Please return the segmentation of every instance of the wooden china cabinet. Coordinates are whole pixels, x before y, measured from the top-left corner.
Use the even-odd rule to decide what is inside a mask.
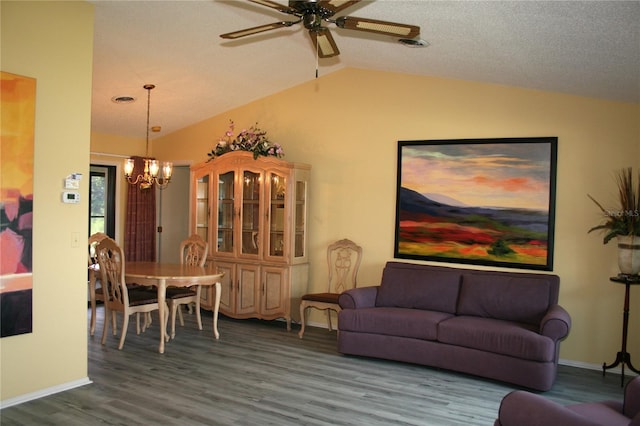
[[[221,155],[212,160],[191,167],[191,208],[190,229],[208,242],[210,260],[224,276],[221,289],[220,312],[233,318],[287,319],[287,330],[291,329],[292,311],[297,313],[301,295],[306,292],[309,272],[307,236],[309,165],[290,163],[274,157],[260,157],[254,160],[252,152],[236,151]],[[201,308],[212,310],[212,287],[202,288]]]

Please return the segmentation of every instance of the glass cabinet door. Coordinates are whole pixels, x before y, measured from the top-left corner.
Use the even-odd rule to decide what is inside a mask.
[[[208,242],[209,240],[209,176],[208,174],[201,177],[196,180],[196,200],[195,213],[196,217],[195,221],[196,233],[198,235],[204,240]]]
[[[305,257],[306,237],[306,223],[305,223],[307,204],[306,205],[307,191],[307,181],[296,181],[295,186],[295,211],[294,218],[295,216],[294,233],[294,257]]]
[[[248,171],[244,171],[242,178],[242,195],[241,218],[241,254],[258,255],[260,242],[260,203],[261,181],[261,173]]]
[[[217,191],[218,204],[217,252],[229,253],[233,253],[233,230],[234,208],[234,186],[235,174],[232,170],[226,173],[218,175],[218,193]]]
[[[275,173],[271,173],[269,179],[270,186],[268,206],[269,212],[268,252],[269,256],[283,258],[285,249],[285,222],[286,182],[285,176]]]

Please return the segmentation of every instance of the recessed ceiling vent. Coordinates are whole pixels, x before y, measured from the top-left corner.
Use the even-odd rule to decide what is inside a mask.
[[[136,98],[129,96],[115,96],[111,98],[111,101],[118,104],[125,104],[132,103],[136,101]]]
[[[431,44],[426,41],[421,39],[409,39],[403,38],[398,40],[401,44],[408,47],[417,48],[427,47]]]

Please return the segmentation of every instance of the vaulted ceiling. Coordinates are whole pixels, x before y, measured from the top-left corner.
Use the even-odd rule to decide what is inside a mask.
[[[317,59],[314,48],[303,25],[296,25],[234,40],[223,40],[221,34],[283,20],[290,20],[291,16],[246,0],[186,0],[182,1],[94,1],[95,20],[92,117],[92,131],[132,137],[145,137],[147,94],[142,85],[149,83],[157,85],[151,93],[151,125],[162,125],[161,136],[249,102],[316,78],[316,68],[320,77],[347,67],[352,67],[493,83],[627,102],[640,102],[640,1],[493,1],[365,0],[341,11],[337,16],[349,15],[421,26],[420,38],[430,43],[426,48],[407,48],[391,37],[339,28],[327,23],[341,52],[336,58]],[[138,101],[128,104],[116,104],[111,99],[117,96],[132,96]],[[285,5],[287,0],[271,0]]]

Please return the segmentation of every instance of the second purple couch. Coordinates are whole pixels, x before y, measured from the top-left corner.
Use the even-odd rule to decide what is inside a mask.
[[[381,285],[351,289],[340,295],[338,350],[345,354],[373,357],[419,364],[458,371],[514,384],[537,390],[545,391],[551,388],[556,378],[560,341],[567,337],[571,324],[570,315],[558,304],[559,276],[549,274],[502,272],[423,265],[399,262],[388,262],[384,268]]]

